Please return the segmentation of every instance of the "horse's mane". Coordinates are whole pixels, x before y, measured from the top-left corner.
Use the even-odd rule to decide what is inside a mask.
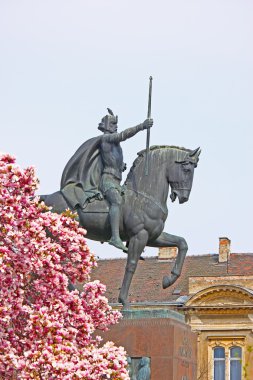
[[[137,157],[134,161],[131,168],[130,169],[126,179],[125,183],[126,185],[127,181],[131,179],[133,172],[136,166],[140,164],[143,160],[145,156],[146,149],[143,149],[137,153]],[[182,150],[186,152],[191,152],[191,150],[186,148],[177,146],[169,145],[154,145],[149,148],[150,151],[170,149],[173,149]]]

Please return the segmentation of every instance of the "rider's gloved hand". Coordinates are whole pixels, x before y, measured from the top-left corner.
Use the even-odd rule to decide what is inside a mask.
[[[143,129],[147,129],[152,127],[153,125],[153,119],[149,118],[147,119],[143,122]]]

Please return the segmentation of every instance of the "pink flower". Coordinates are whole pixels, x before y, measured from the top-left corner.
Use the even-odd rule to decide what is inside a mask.
[[[103,345],[100,337],[94,337],[95,330],[106,330],[111,325],[116,323],[121,316],[119,312],[113,311],[104,296],[105,286],[98,281],[89,282],[90,272],[96,264],[94,256],[89,250],[84,236],[87,232],[71,217],[52,213],[35,195],[38,184],[35,174],[34,168],[20,169],[11,155],[1,155],[0,160],[0,317],[0,378],[9,379],[61,379],[68,380],[76,378],[95,380],[105,378],[117,380],[129,379],[126,368],[127,364],[124,349],[108,342]],[[69,292],[68,287],[69,279],[72,283],[85,282],[82,294],[77,291]]]

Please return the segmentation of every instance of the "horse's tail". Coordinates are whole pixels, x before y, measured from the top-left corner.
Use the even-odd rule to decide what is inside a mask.
[[[42,200],[45,204],[46,203],[46,199],[48,195],[39,195],[39,199],[40,203]]]
[[[70,207],[63,196],[60,190],[51,194],[43,195],[39,195],[40,201],[44,201],[44,202],[48,207],[52,207],[52,211],[57,213],[61,213],[70,208]]]

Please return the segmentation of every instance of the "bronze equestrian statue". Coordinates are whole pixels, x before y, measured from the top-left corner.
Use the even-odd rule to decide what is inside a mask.
[[[170,197],[173,203],[178,197],[180,204],[188,200],[192,186],[194,171],[199,159],[200,149],[191,150],[174,146],[154,146],[149,149],[139,153],[128,174],[125,183],[121,186],[122,172],[125,168],[120,142],[126,140],[142,130],[151,128],[153,123],[152,119],[147,119],[141,124],[117,134],[117,123],[118,119],[108,108],[109,114],[105,116],[98,127],[104,134],[87,141],[78,149],[66,166],[63,172],[60,191],[47,195],[40,196],[42,200],[56,212],[60,213],[67,209],[75,210],[78,215],[80,225],[87,229],[87,238],[112,244],[117,247],[126,251],[123,241],[127,242],[128,255],[124,278],[118,299],[126,309],[129,305],[128,300],[129,287],[139,259],[145,247],[164,247],[177,246],[178,254],[170,276],[163,276],[163,288],[166,288],[175,282],[180,275],[188,247],[184,238],[163,232],[165,222],[168,214],[167,205],[167,200],[170,188]],[[145,172],[146,159],[149,163],[148,176]]]

